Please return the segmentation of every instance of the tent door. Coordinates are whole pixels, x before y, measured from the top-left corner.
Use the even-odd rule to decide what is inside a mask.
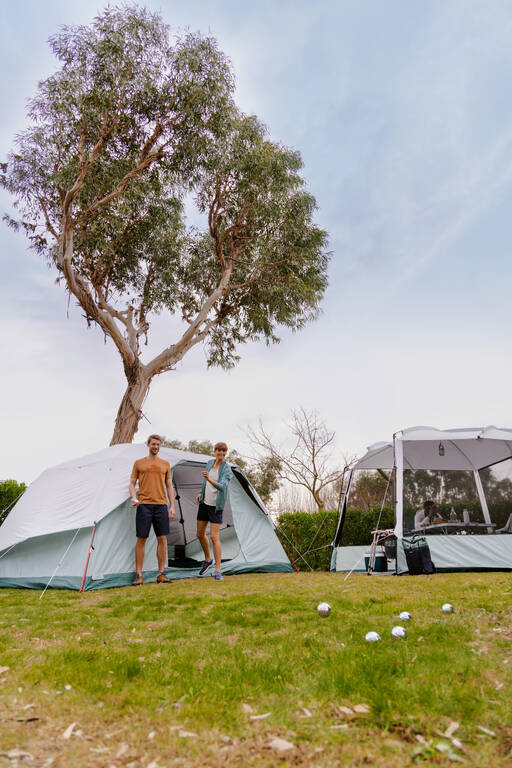
[[[183,568],[197,568],[204,557],[202,549],[197,537],[197,505],[196,498],[201,489],[202,481],[201,472],[205,466],[201,464],[179,464],[173,468],[173,480],[176,497],[176,518],[171,521],[169,534],[167,538],[168,548],[168,567]],[[229,499],[224,510],[223,521],[220,532],[222,547],[223,562],[232,559],[237,556],[240,550],[240,546],[234,525],[231,505]],[[238,482],[234,477],[232,483]]]

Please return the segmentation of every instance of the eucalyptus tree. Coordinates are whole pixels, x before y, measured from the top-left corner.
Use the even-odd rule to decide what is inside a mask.
[[[297,330],[317,315],[326,284],[326,233],[314,224],[315,199],[305,190],[300,154],[270,140],[264,127],[255,117],[243,115],[234,103],[234,80],[230,63],[212,38],[186,32],[171,41],[169,29],[159,16],[139,7],[107,8],[88,26],[64,27],[48,41],[61,67],[40,84],[28,107],[29,127],[16,138],[17,147],[2,166],[1,184],[15,196],[16,217],[6,217],[11,226],[25,231],[32,247],[58,272],[58,278],[82,309],[88,324],[95,324],[113,342],[121,357],[127,384],[116,418],[112,444],[132,441],[152,379],[174,367],[193,346],[202,343],[207,349],[207,364],[230,368],[238,362],[237,346],[252,339],[277,343],[279,325]],[[153,359],[145,359],[144,352],[152,319],[162,313],[179,318],[179,331]],[[187,204],[194,204],[204,229],[187,225]]]

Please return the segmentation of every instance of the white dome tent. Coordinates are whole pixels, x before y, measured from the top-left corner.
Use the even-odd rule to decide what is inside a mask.
[[[0,528],[0,587],[45,588],[49,586],[83,591],[130,584],[134,574],[135,508],[131,506],[128,486],[133,462],[147,454],[147,446],[140,444],[120,444],[46,470],[30,486],[13,508]],[[223,547],[222,571],[226,574],[260,571],[293,571],[292,566],[277,537],[271,520],[258,494],[238,467],[231,464],[234,476],[230,484],[228,500],[220,533]],[[176,517],[172,522],[168,538],[169,578],[184,578],[197,576],[203,556],[196,534],[196,497],[202,482],[201,473],[210,457],[162,447],[159,456],[171,464],[176,497]],[[152,530],[146,548],[143,577],[145,581],[155,581],[157,576],[156,541]]]
[[[409,530],[404,515],[404,470],[463,471],[472,473],[483,519],[479,522],[470,521],[468,515],[465,520],[449,521],[444,525],[428,526],[422,532],[426,537],[434,564],[438,570],[483,569],[512,570],[512,535],[495,535],[501,532],[512,533],[511,515],[504,531],[498,531],[491,517],[480,474],[483,469],[492,468],[512,458],[512,430],[489,427],[441,430],[430,427],[413,427],[397,432],[391,442],[375,444],[369,447],[366,454],[356,462],[351,471],[342,505],[333,547],[331,570],[341,571],[364,570],[364,554],[370,547],[342,547],[342,537],[351,483],[355,472],[362,470],[378,470],[392,472],[394,487],[395,534],[397,541],[396,573],[408,572],[402,541],[418,531]]]

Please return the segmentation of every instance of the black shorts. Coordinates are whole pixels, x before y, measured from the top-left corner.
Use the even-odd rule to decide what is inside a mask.
[[[139,504],[137,508],[136,517],[136,534],[138,538],[147,538],[152,524],[156,536],[168,535],[170,529],[169,524],[168,509],[167,505],[151,504]]]
[[[223,510],[216,510],[215,506],[206,504],[200,501],[198,509],[197,520],[211,523],[222,524],[223,520]]]

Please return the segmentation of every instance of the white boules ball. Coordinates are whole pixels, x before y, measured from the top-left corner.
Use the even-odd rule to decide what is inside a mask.
[[[454,610],[452,605],[448,603],[446,603],[442,605],[442,611],[446,613],[450,613]]]
[[[393,627],[391,631],[392,636],[398,638],[405,638],[406,636],[406,631],[404,627],[398,625],[394,627]]]
[[[371,631],[366,634],[365,638],[366,642],[375,642],[380,641],[381,637],[378,633],[374,631]]]
[[[317,606],[317,610],[318,614],[322,617],[327,617],[329,616],[331,611],[331,607],[328,603],[324,602],[322,602]]]
[[[411,620],[412,617],[410,613],[406,611],[402,611],[399,615],[399,618],[402,620]]]

